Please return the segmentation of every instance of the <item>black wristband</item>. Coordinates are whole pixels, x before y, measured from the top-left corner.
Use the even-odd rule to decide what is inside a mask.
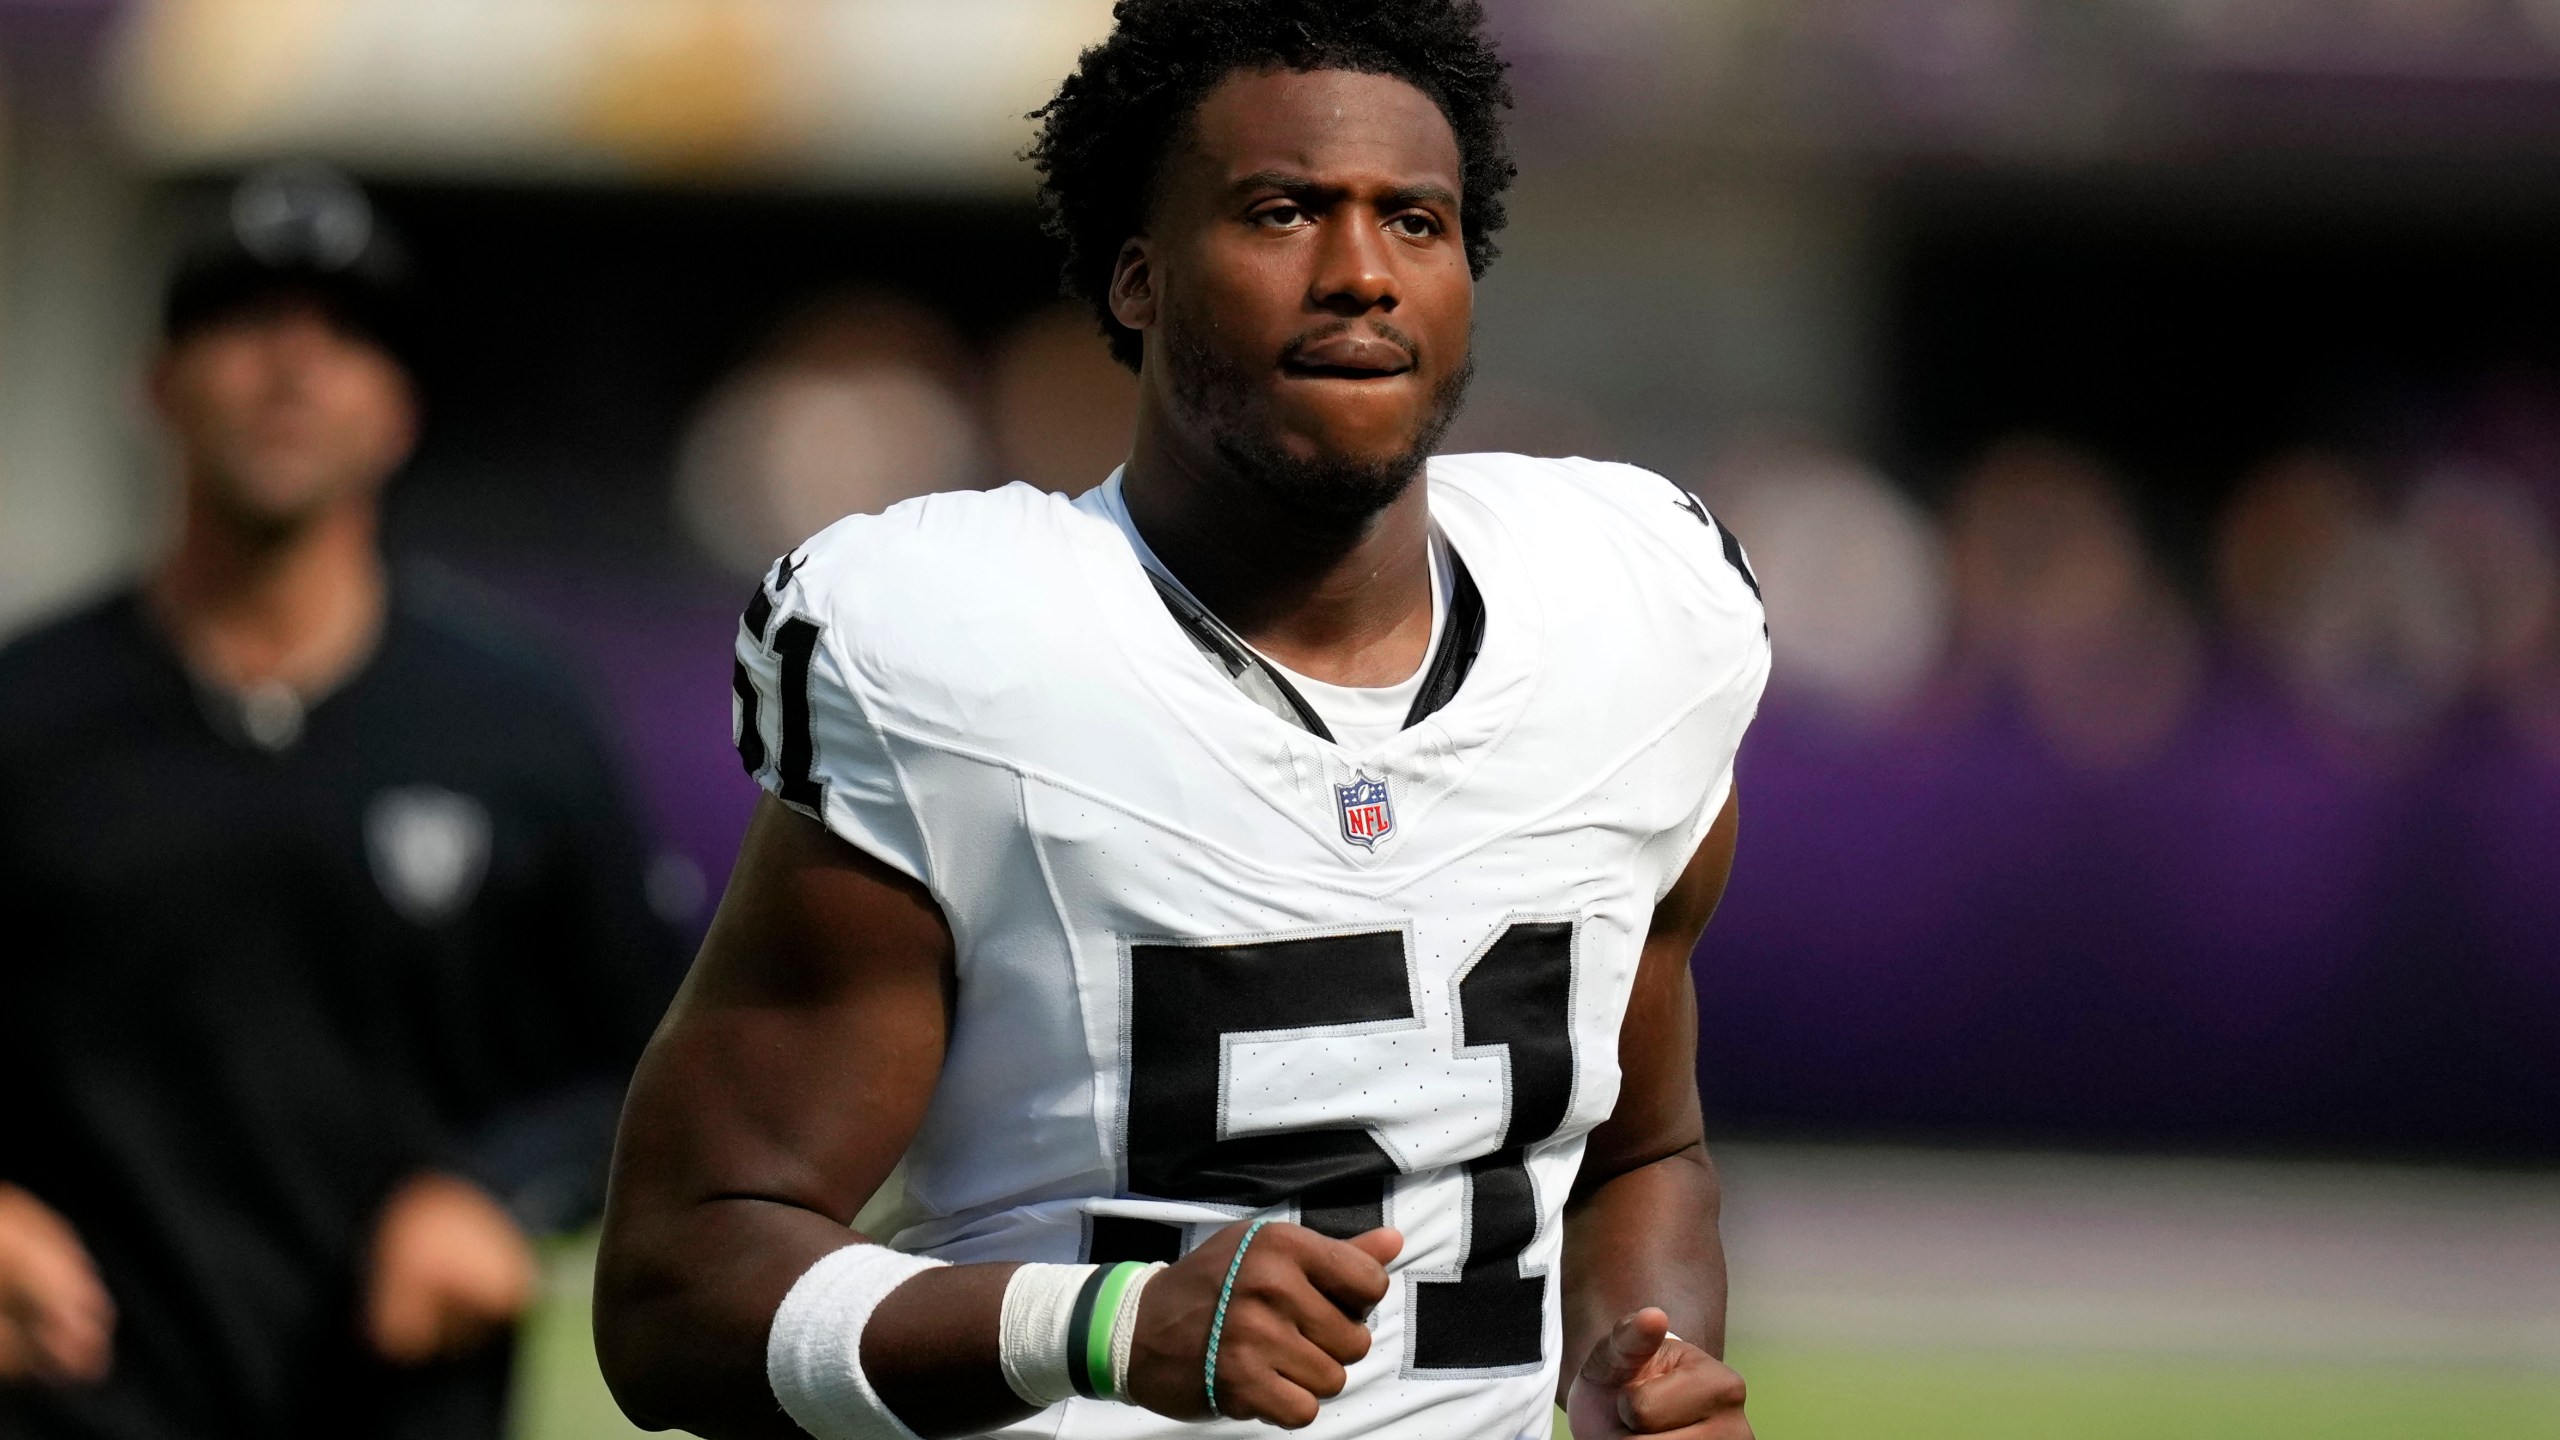
[[[1097,1265],[1079,1289],[1070,1312],[1067,1330],[1069,1340],[1067,1360],[1069,1379],[1077,1394],[1089,1399],[1103,1398],[1091,1377],[1085,1338],[1089,1331],[1098,1297],[1114,1266]]]

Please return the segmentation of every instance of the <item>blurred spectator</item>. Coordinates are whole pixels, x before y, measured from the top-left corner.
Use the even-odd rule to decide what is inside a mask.
[[[2470,633],[2471,678],[2483,695],[2502,706],[2530,704],[2539,696],[2560,656],[2560,547],[2547,514],[2537,497],[2512,474],[2473,466],[2447,465],[2427,473],[2409,497],[2405,518],[2416,542],[2459,596]]]
[[[1008,332],[997,344],[991,364],[991,402],[999,479],[1025,481],[1045,491],[1077,495],[1099,483],[1128,458],[1138,393],[1135,376],[1112,359],[1086,308],[1060,305],[1038,313]]]
[[[2328,567],[2357,531],[2378,524],[2376,503],[2362,478],[2343,464],[2324,455],[2302,451],[2270,463],[2248,478],[2223,514],[2215,540],[2214,579],[2223,613],[2242,643],[2271,660],[2285,652],[2289,635],[2301,628],[2311,597]]]
[[[677,507],[688,531],[709,555],[741,574],[759,573],[777,556],[846,514],[877,512],[913,495],[980,486],[988,480],[986,446],[974,410],[967,350],[946,321],[925,306],[891,295],[856,294],[823,300],[786,324],[763,350],[709,396],[692,423],[678,458]]]
[[[2153,753],[2188,715],[2202,679],[2201,643],[2189,611],[2146,551],[2118,487],[2093,459],[2047,440],[2018,439],[1997,446],[1960,485],[1949,516],[1961,659],[1975,680],[2012,684],[2041,732],[2064,758],[2096,768],[2122,765]]]
[[[2521,677],[2509,690],[2503,712],[2521,737],[2549,768],[2560,769],[2560,645],[2544,653],[2536,666]]]
[[[495,1437],[508,1390],[510,1328],[536,1280],[528,1235],[593,1213],[626,1071],[671,989],[674,956],[645,898],[643,852],[597,733],[557,661],[452,581],[383,560],[376,541],[380,488],[410,452],[418,414],[400,354],[411,310],[400,255],[357,191],[330,173],[297,168],[251,177],[220,227],[187,253],[169,290],[151,394],[176,449],[182,506],[175,546],[143,584],[0,650],[0,911],[13,927],[0,958],[0,1434],[16,1437]]]
[[[2545,500],[2508,470],[2446,465],[2422,480],[2409,501],[2409,524],[2465,600],[2473,635],[2473,683],[2548,765],[2560,766],[2560,547]]]
[[[1784,662],[1771,674],[1774,688],[1804,693],[1856,717],[1874,721],[1894,714],[1933,676],[1946,644],[1950,608],[1944,546],[1930,517],[1872,470],[1825,451],[1800,447],[1753,453],[1720,469],[1706,484],[1717,513],[1744,539],[1766,595],[1773,640]]]
[[[2277,460],[2249,479],[2225,514],[2216,543],[2215,578],[2224,605],[2246,646],[2281,679],[2321,734],[2352,746],[2399,745],[2417,737],[2457,699],[2470,670],[2473,637],[2461,594],[2438,555],[2406,526],[2393,523],[2371,487],[2335,460],[2302,453]]]

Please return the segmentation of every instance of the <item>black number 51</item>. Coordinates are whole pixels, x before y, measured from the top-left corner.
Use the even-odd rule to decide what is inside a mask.
[[[1399,1167],[1366,1126],[1314,1127],[1220,1138],[1221,1063],[1227,1040],[1272,1032],[1413,1020],[1403,932],[1390,931],[1226,944],[1137,944],[1130,946],[1129,1085],[1125,1139],[1132,1195],[1261,1208],[1294,1203],[1307,1226],[1342,1239],[1384,1224],[1387,1186]],[[1482,1372],[1541,1364],[1547,1276],[1521,1271],[1539,1220],[1524,1151],[1561,1129],[1572,1093],[1572,924],[1526,920],[1507,927],[1466,970],[1457,988],[1460,1053],[1507,1050],[1509,1106],[1495,1149],[1466,1163],[1469,1210],[1466,1253],[1456,1278],[1411,1281],[1414,1370]],[[1097,1219],[1091,1259],[1168,1258],[1180,1248],[1176,1227],[1141,1220]]]

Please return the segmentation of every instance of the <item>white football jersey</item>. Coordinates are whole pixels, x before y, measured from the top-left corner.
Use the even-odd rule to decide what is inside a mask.
[[[1684,491],[1648,471],[1600,462],[1480,455],[1433,459],[1427,472],[1432,519],[1483,597],[1482,649],[1449,703],[1381,744],[1345,749],[1265,709],[1203,653],[1169,611],[1123,533],[1095,507],[1024,487],[929,496],[835,524],[778,565],[741,626],[737,696],[741,756],[774,795],[930,888],[957,939],[958,993],[946,1061],[884,1237],[897,1248],[957,1262],[1170,1259],[1238,1217],[1267,1213],[1344,1237],[1387,1223],[1406,1235],[1371,1351],[1309,1436],[1546,1437],[1560,1352],[1560,1216],[1590,1130],[1613,1112],[1620,1024],[1652,912],[1718,815],[1770,665],[1762,609],[1741,550]],[[1244,1436],[1260,1427],[1181,1425],[1127,1405],[1074,1399],[1003,1433],[1026,1437]]]

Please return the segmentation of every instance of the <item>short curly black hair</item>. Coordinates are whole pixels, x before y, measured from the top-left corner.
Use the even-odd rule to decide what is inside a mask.
[[[1142,354],[1139,334],[1118,324],[1109,307],[1109,289],[1119,250],[1140,229],[1167,146],[1215,85],[1241,69],[1346,70],[1404,79],[1433,99],[1453,129],[1462,159],[1461,225],[1471,270],[1479,278],[1498,252],[1494,239],[1507,219],[1503,196],[1516,174],[1502,120],[1513,98],[1479,0],[1116,0],[1112,35],[1087,51],[1048,104],[1032,114],[1042,128],[1026,156],[1040,172],[1044,227],[1064,245],[1063,289],[1092,306],[1115,359],[1135,370]]]

